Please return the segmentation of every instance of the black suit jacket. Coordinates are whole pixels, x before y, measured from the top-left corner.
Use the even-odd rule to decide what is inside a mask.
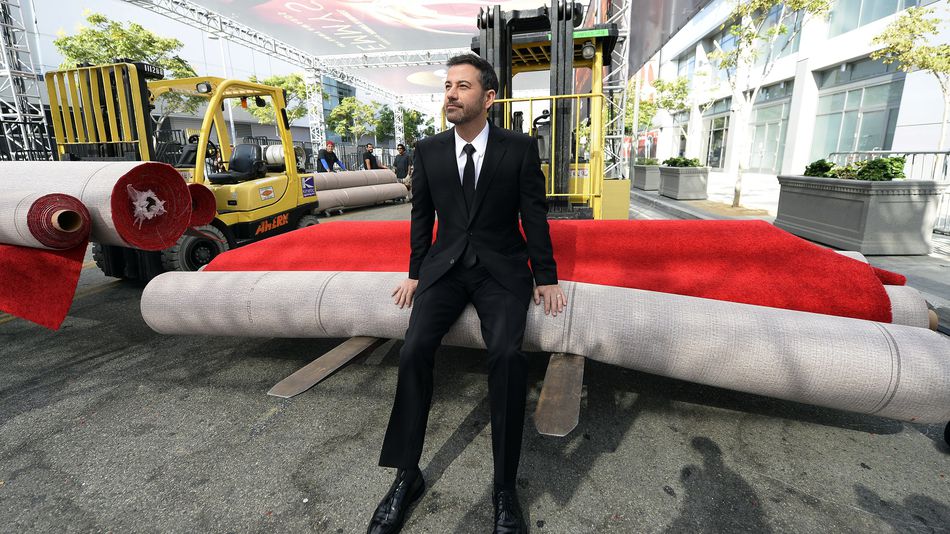
[[[497,281],[517,296],[529,299],[535,282],[539,285],[557,284],[557,274],[546,215],[545,185],[536,140],[531,137],[489,125],[489,136],[477,183],[473,210],[467,212],[456,158],[454,128],[419,142],[415,147],[412,178],[411,253],[408,277],[419,280],[417,293],[421,293],[447,272],[460,259],[467,242],[473,247],[480,261]],[[434,244],[432,236],[436,214],[438,218],[438,231]],[[519,230],[519,215],[524,234]]]

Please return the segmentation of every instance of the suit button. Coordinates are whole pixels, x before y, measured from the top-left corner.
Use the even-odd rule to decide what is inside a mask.
[[[469,236],[473,236],[473,232],[469,232],[468,234]]]
[[[450,264],[454,264],[455,259],[454,261],[454,259],[450,259],[449,262]]]

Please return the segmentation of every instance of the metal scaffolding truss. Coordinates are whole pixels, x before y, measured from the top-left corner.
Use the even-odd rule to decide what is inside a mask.
[[[444,65],[448,59],[456,55],[472,52],[470,48],[448,48],[433,50],[415,50],[336,55],[321,56],[323,61],[340,69],[360,69],[382,67],[411,67],[435,65]]]
[[[21,6],[17,0],[0,0],[0,95],[0,134],[3,144],[2,157],[20,160],[38,160],[51,158],[44,113],[40,93],[42,79],[38,77],[33,64]]]
[[[612,178],[626,177],[627,171],[627,159],[623,150],[629,71],[629,29],[632,0],[611,0],[608,10],[606,23],[615,23],[618,30],[618,40],[612,52],[607,73],[603,79],[603,89],[608,110],[608,118],[605,134],[605,177]]]
[[[210,32],[257,51],[275,56],[305,69],[308,80],[308,104],[311,140],[315,147],[322,146],[325,139],[322,102],[319,92],[315,91],[316,85],[324,75],[360,89],[379,99],[392,104],[394,109],[398,109],[402,99],[396,94],[348,72],[342,67],[329,63],[324,59],[281,41],[229,18],[187,0],[121,0],[128,3],[167,17],[206,32]],[[401,113],[395,113],[396,131],[402,131]]]

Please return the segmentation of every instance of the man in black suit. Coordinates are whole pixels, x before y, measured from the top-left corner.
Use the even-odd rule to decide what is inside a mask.
[[[499,82],[490,64],[477,56],[467,54],[449,59],[444,102],[446,117],[455,128],[419,142],[415,147],[412,178],[411,253],[408,277],[392,292],[396,306],[413,308],[402,349],[396,395],[379,465],[398,469],[394,483],[374,513],[367,532],[373,534],[399,532],[409,507],[421,497],[425,486],[419,467],[432,393],[434,354],[442,339],[469,302],[476,308],[487,350],[494,479],[495,533],[525,533],[526,528],[515,489],[525,410],[527,362],[521,350],[528,306],[534,294],[535,304],[544,303],[546,314],[562,312],[567,301],[558,284],[546,213],[544,183],[536,141],[531,137],[494,127],[485,117],[495,98]],[[431,233],[438,214],[438,235],[433,244]],[[519,228],[519,216],[527,242]]]

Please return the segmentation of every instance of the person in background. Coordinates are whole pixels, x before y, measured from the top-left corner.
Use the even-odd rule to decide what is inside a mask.
[[[333,172],[334,164],[338,165],[341,170],[346,171],[345,167],[342,162],[338,158],[334,152],[335,146],[334,142],[328,140],[326,143],[326,148],[319,151],[318,158],[317,172]]]
[[[401,143],[397,145],[397,154],[394,159],[393,164],[394,170],[397,178],[400,182],[404,181],[411,171],[410,159],[406,151],[404,144]]]
[[[377,158],[373,153],[374,147],[372,143],[367,143],[366,147],[366,151],[363,153],[362,158],[364,165],[365,170],[384,169],[388,168],[379,164]]]

